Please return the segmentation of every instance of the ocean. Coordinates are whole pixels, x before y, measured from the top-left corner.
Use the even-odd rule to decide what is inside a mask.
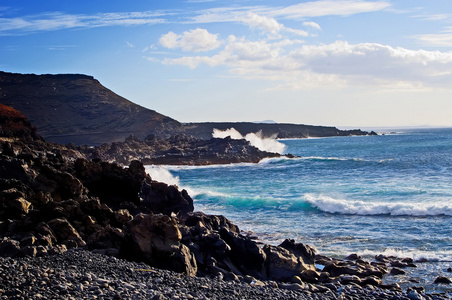
[[[295,158],[265,159],[257,164],[240,164],[205,166],[147,166],[148,171],[154,179],[177,185],[187,190],[194,200],[196,210],[211,214],[220,214],[226,216],[242,230],[251,232],[264,242],[276,245],[288,238],[314,246],[320,254],[340,258],[356,253],[370,260],[379,254],[413,258],[419,268],[406,269],[408,275],[386,276],[385,282],[398,282],[403,287],[415,285],[425,286],[428,291],[452,291],[451,287],[434,285],[433,281],[439,275],[452,277],[446,269],[452,267],[452,128],[442,129],[395,130],[383,135],[278,140],[283,146],[283,153],[290,153],[301,157]]]

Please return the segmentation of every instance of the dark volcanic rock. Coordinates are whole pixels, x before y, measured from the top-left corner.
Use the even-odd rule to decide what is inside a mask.
[[[143,141],[133,136],[128,137],[124,142],[117,142],[110,144],[105,144],[95,147],[82,146],[76,148],[85,154],[89,159],[101,159],[105,161],[112,161],[127,165],[134,160],[138,160],[148,165],[157,165],[161,164],[172,165],[201,165],[224,164],[248,162],[257,163],[263,158],[274,157],[280,157],[280,154],[262,151],[251,145],[245,140],[234,140],[230,138],[221,139],[215,138],[207,140],[202,140],[184,135],[179,135],[166,139],[159,139],[154,136],[148,137]]]
[[[150,134],[154,134],[158,136],[169,136],[182,131],[180,123],[170,118],[135,104],[105,88],[91,76],[75,74],[49,75],[19,74],[0,72],[0,82],[1,102],[22,112],[39,129],[39,134],[48,140],[61,143],[92,144],[110,143],[116,141],[121,141],[131,134],[143,138]]]

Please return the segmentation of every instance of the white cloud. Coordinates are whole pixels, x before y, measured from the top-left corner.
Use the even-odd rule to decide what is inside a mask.
[[[331,15],[341,15],[343,16],[377,11],[388,8],[392,5],[388,2],[380,1],[370,1],[348,0],[325,0],[323,1],[316,1],[306,2],[274,10],[271,14],[275,16],[284,16],[290,18],[296,18],[315,17]]]
[[[315,29],[321,30],[321,29],[320,25],[316,23],[311,21],[306,21],[308,22],[303,22],[303,25],[306,26],[311,27]]]
[[[164,64],[174,64],[185,65],[193,69],[202,63],[212,67],[222,65],[229,67],[230,72],[248,78],[256,78],[281,81],[283,87],[302,88],[328,85],[329,86],[379,85],[387,87],[409,86],[414,87],[427,87],[438,86],[448,88],[452,87],[452,52],[412,50],[373,43],[350,44],[344,41],[338,41],[330,44],[320,45],[303,45],[289,51],[286,47],[294,47],[293,43],[273,43],[266,41],[248,41],[242,38],[238,39],[232,36],[222,51],[212,56],[183,57],[175,59],[165,59]]]
[[[269,33],[269,37],[274,38],[280,38],[282,32],[285,32],[301,36],[309,36],[309,33],[303,30],[288,28],[278,22],[273,18],[253,13],[249,13],[243,18],[242,22],[246,23],[252,28],[257,28],[264,31]]]
[[[419,18],[423,20],[430,21],[437,21],[449,19],[452,16],[448,14],[425,14],[423,15],[416,15],[412,17],[417,18]]]
[[[416,39],[422,43],[423,45],[430,46],[448,47],[452,47],[452,27],[449,27],[441,33],[436,34],[432,34],[418,35],[414,37]]]
[[[274,34],[278,33],[278,32],[284,28],[284,25],[278,23],[275,19],[253,13],[248,13],[246,17],[243,21],[253,28],[258,28]]]
[[[110,26],[120,26],[145,25],[161,23],[165,22],[163,13],[147,11],[149,12],[135,12],[113,13],[102,13],[93,15],[71,14],[66,14],[58,12],[12,18],[0,18],[0,35],[10,35],[14,34],[41,31],[49,31],[73,28],[88,28]]]
[[[185,51],[199,52],[212,50],[217,48],[221,45],[221,41],[218,40],[218,35],[209,33],[206,29],[197,28],[197,29],[186,31],[181,35],[175,34],[174,32],[170,32],[162,36],[159,41],[162,46],[172,49],[176,48],[180,48]]]

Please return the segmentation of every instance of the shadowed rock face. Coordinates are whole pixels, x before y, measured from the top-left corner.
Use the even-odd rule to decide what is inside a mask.
[[[181,130],[181,124],[175,120],[163,115],[135,104],[107,89],[91,76],[74,74],[52,75],[19,74],[0,72],[0,101],[4,104],[12,107],[22,112],[39,130],[39,134],[48,140],[61,143],[90,144],[110,143],[116,141],[122,141],[131,134],[143,139],[150,134],[163,137],[167,137]]]
[[[6,138],[19,138],[28,140],[35,139],[41,139],[37,134],[37,128],[31,125],[31,124],[22,113],[16,110],[11,107],[4,105],[0,103],[0,136]]]

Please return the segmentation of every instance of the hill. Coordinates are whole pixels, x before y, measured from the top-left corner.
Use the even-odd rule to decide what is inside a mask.
[[[39,134],[48,140],[61,143],[90,144],[110,143],[116,141],[122,141],[132,134],[139,138],[144,138],[150,134],[162,137],[168,137],[182,130],[182,125],[177,121],[154,111],[137,105],[106,88],[91,76],[75,74],[47,75],[20,74],[0,72],[0,102],[21,111],[39,131]]]
[[[100,145],[106,143],[121,142],[131,135],[143,140],[151,135],[161,139],[166,139],[180,134],[184,134],[199,139],[210,140],[214,128],[222,130],[234,128],[243,135],[261,130],[264,137],[276,136],[280,138],[299,138],[356,135],[366,135],[370,133],[359,130],[342,130],[332,127],[291,124],[241,122],[237,123],[196,123],[182,124],[171,118],[154,111],[138,105],[112,92],[91,76],[76,74],[42,75],[9,73],[0,71],[0,102],[22,112],[38,130],[39,134],[47,140],[64,144],[71,143],[82,145]]]

